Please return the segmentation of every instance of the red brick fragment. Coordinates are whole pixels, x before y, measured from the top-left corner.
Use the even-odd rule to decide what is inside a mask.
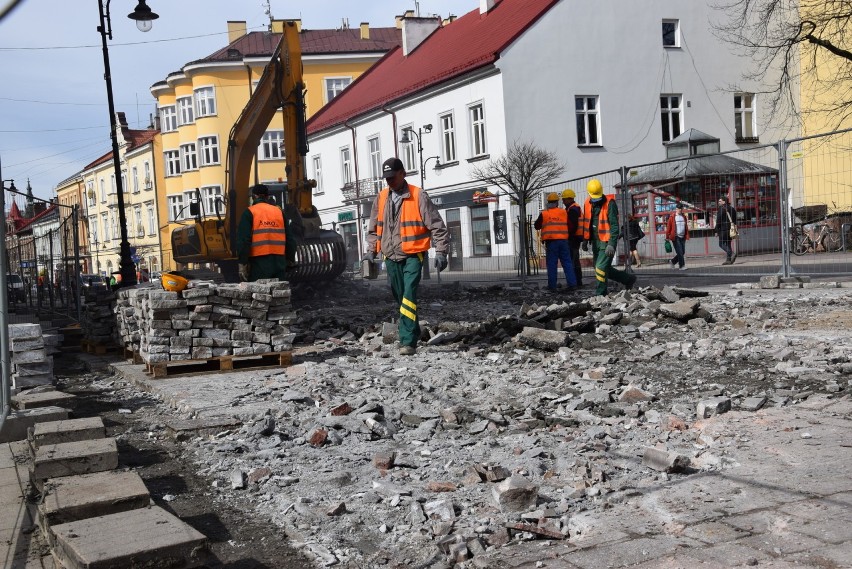
[[[324,429],[318,429],[314,431],[309,440],[309,444],[315,447],[319,447],[323,446],[326,442],[328,437],[328,431]]]

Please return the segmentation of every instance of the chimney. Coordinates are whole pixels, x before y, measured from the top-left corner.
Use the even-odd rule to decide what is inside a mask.
[[[370,36],[369,23],[367,22],[360,22],[360,39],[365,40],[369,40]]]
[[[123,129],[127,129],[128,125],[125,112],[116,112],[118,124],[119,127]]]
[[[442,23],[442,27],[448,25],[454,21],[457,17],[457,16],[450,14],[447,18],[443,19]]]
[[[395,25],[397,29],[402,29],[402,23],[405,18],[410,18],[415,16],[415,12],[412,10],[408,10],[402,15],[397,15],[395,18]]]
[[[440,17],[428,18],[406,17],[402,21],[402,38],[403,42],[402,46],[404,56],[408,56],[412,52],[441,25],[441,21]]]
[[[294,22],[298,33],[301,33],[302,29],[302,24],[301,19],[279,20],[277,19],[272,21],[272,33],[283,33],[283,30],[285,22],[290,21]]]
[[[497,0],[480,0],[480,14],[483,15],[496,6]]]
[[[228,42],[231,43],[235,41],[241,37],[245,36],[247,32],[247,28],[246,21],[227,21],[228,35]]]

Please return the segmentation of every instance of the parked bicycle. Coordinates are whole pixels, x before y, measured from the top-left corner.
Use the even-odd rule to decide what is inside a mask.
[[[807,253],[826,252],[837,252],[843,249],[843,241],[841,231],[826,218],[820,222],[809,224],[796,224],[791,230],[791,250],[794,255],[801,256]]]

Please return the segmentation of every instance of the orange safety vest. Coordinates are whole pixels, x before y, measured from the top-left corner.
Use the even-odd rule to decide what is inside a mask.
[[[249,207],[253,217],[250,256],[255,257],[269,255],[285,255],[286,239],[286,231],[283,213],[277,206],[265,202],[261,202]]]
[[[583,212],[581,206],[575,202],[566,208],[566,212],[574,208],[578,209],[579,211],[577,228],[576,228],[574,236],[583,238]]]
[[[601,207],[598,219],[598,240],[604,242],[609,241],[610,233],[610,226],[608,217],[609,203],[609,198],[605,195]],[[587,240],[591,239],[591,229],[592,203],[588,198],[585,203],[583,216],[580,222],[582,229],[582,233],[583,239]]]
[[[541,212],[542,217],[541,240],[567,240],[569,236],[568,231],[568,215],[566,210],[557,207],[546,209]]]
[[[429,250],[431,246],[431,235],[429,230],[423,222],[419,206],[419,198],[420,188],[409,184],[409,197],[402,200],[399,222],[402,251],[407,254],[415,254],[424,252]],[[378,196],[378,206],[376,231],[377,237],[377,250],[381,253],[381,238],[383,231],[385,210],[391,189],[385,187]]]

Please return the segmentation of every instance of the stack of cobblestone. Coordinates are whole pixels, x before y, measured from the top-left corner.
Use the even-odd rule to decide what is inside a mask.
[[[123,289],[118,293],[116,310],[120,339],[127,348],[136,351],[145,363],[199,359],[233,355],[250,355],[291,350],[294,336],[289,327],[296,320],[291,308],[289,283],[269,279],[250,283],[228,284],[203,283],[180,292],[165,291],[154,287]]]
[[[47,355],[43,334],[40,324],[9,324],[9,332],[13,385],[18,389],[36,387],[42,385],[49,385],[53,383],[53,357]]]
[[[86,290],[84,297],[85,301],[82,312],[82,326],[85,340],[97,344],[111,344],[115,342],[116,332],[116,317],[114,311],[116,297],[115,293],[105,288],[92,287]]]

